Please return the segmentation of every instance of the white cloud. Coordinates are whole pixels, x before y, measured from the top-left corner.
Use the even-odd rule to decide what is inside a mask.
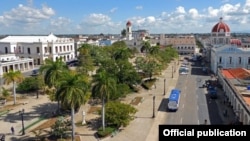
[[[29,24],[38,24],[44,20],[51,18],[55,13],[53,9],[44,5],[43,4],[42,9],[38,9],[20,4],[19,5],[19,6],[10,10],[10,11],[5,12],[1,17],[0,21],[0,25],[2,23],[3,25],[8,26],[12,25],[13,26],[22,24],[26,25]]]
[[[111,22],[111,18],[109,16],[102,14],[92,13],[94,14],[91,14],[84,19],[83,22],[85,24],[89,26],[92,26],[103,25],[109,22],[110,20]]]
[[[143,8],[143,6],[136,6],[137,11],[138,10],[142,10]]]
[[[197,10],[198,9],[196,9],[192,8],[194,9],[190,9],[188,13],[190,14],[193,19],[198,19],[200,16]]]
[[[178,6],[174,11],[163,11],[157,15],[144,15],[128,17],[123,17],[125,21],[115,19],[111,16],[118,16],[115,12],[119,9],[115,7],[110,9],[108,13],[114,13],[109,15],[102,13],[90,13],[81,20],[77,21],[78,19],[74,21],[68,18],[57,15],[54,9],[46,5],[42,5],[38,8],[33,7],[33,0],[28,0],[28,5],[26,6],[22,4],[0,15],[0,31],[4,32],[8,30],[12,30],[17,33],[19,32],[26,33],[24,32],[35,33],[39,30],[49,33],[51,29],[55,33],[84,33],[88,34],[99,33],[114,33],[119,34],[121,30],[125,28],[127,19],[131,21],[133,30],[140,28],[149,30],[152,33],[181,33],[210,32],[211,28],[218,22],[220,17],[230,26],[231,31],[240,31],[243,29],[248,29],[250,20],[250,0],[247,0],[243,3],[230,4],[230,1],[226,0],[218,1],[223,4],[219,7],[215,7],[209,6],[202,10],[194,8],[188,9],[182,6]],[[144,6],[138,5],[132,10],[142,10]]]
[[[250,12],[250,0],[246,0],[246,2],[244,6],[243,7],[243,12],[248,13]]]
[[[113,8],[108,12],[113,13],[116,11],[117,11],[118,8]]]
[[[185,13],[185,8],[181,6],[180,6],[176,8],[176,13],[185,14],[186,12]]]

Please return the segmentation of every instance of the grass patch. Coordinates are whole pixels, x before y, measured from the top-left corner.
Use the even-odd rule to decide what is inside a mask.
[[[40,118],[36,121],[32,123],[24,128],[25,130],[31,127],[36,124],[45,119],[44,117],[38,117]],[[23,131],[21,130],[18,132],[21,133]]]
[[[97,132],[97,135],[102,138],[112,134],[116,129],[115,127],[106,127],[104,131],[103,131],[102,127],[100,127]]]
[[[0,112],[0,116],[4,115],[8,113],[9,113],[10,110],[5,110]]]
[[[44,129],[49,128],[53,125],[54,125],[57,119],[57,117],[53,117],[55,118],[51,118],[46,121],[46,122],[32,130],[33,131],[40,130]]]
[[[143,97],[135,97],[131,102],[130,104],[132,105],[136,105],[140,104],[143,100]]]

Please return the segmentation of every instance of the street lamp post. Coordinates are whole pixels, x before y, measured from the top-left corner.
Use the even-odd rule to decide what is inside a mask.
[[[24,109],[21,110],[23,111],[19,111],[20,115],[21,115],[22,125],[22,135],[25,135],[24,122],[24,116],[23,118],[24,113]]]
[[[179,66],[180,56],[180,55],[178,55],[178,64]]]
[[[172,79],[173,77],[174,70],[172,65],[172,67]]]
[[[176,62],[174,62],[174,72],[176,72]]]
[[[153,114],[152,118],[155,118],[155,96],[153,96]]]
[[[163,93],[165,96],[165,91],[166,87],[165,84],[166,86],[165,82],[166,84],[166,79],[164,79],[164,93]]]

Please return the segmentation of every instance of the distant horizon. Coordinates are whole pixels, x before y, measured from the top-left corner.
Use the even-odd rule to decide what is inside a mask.
[[[72,33],[68,33],[62,34],[64,33],[58,34],[51,33],[57,36],[58,35],[101,35],[99,34],[108,35],[122,35],[120,34],[114,34],[116,33],[112,34],[110,33],[106,34],[104,33],[100,33],[98,34],[99,33],[93,34],[83,34],[79,33],[81,34]],[[33,36],[37,36],[41,35],[39,36],[43,35],[45,36],[51,34],[49,33],[47,34],[0,34],[0,36],[26,36],[24,35],[28,36],[26,35]],[[168,35],[172,35],[177,34],[175,35],[190,34],[211,34],[211,32],[209,33],[150,33],[150,35],[154,34],[155,36],[155,34],[159,35],[163,34]],[[250,34],[250,32],[230,32],[231,36],[233,34]]]

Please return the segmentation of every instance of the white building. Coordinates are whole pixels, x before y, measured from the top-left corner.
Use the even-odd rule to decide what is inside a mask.
[[[4,54],[0,55],[0,76],[1,76],[5,73],[10,71],[10,70],[14,71],[18,71],[25,72],[25,71],[32,70],[34,68],[33,59],[31,58],[20,58],[18,57],[14,54]]]
[[[250,48],[246,47],[246,45],[242,46],[241,41],[242,40],[236,39],[232,39],[230,33],[230,29],[228,25],[222,21],[221,17],[220,20],[212,29],[211,38],[210,37],[211,47],[211,53],[210,60],[211,70],[215,73],[217,73],[217,68],[244,68],[249,69],[250,67],[250,55],[249,57],[250,52]]]
[[[34,65],[39,65],[43,64],[45,59],[48,58],[55,60],[58,58],[62,57],[64,61],[66,61],[71,60],[75,58],[75,54],[74,41],[72,38],[61,38],[57,37],[51,33],[52,34],[50,34],[46,36],[7,36],[7,37],[0,40],[0,53],[3,54],[17,54],[15,55],[21,58],[33,58],[34,60]]]

